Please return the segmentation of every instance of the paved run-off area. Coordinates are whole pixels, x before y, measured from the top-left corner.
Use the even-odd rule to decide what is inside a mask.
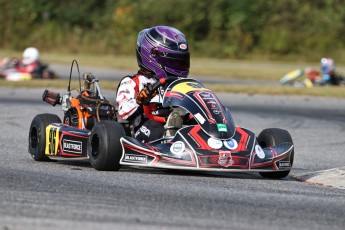
[[[295,146],[295,161],[289,177],[282,180],[265,180],[256,173],[201,173],[166,170],[155,170],[132,167],[122,167],[118,172],[102,172],[94,170],[87,161],[62,160],[51,162],[35,162],[27,152],[28,131],[32,118],[39,113],[55,113],[62,117],[62,112],[59,106],[53,107],[40,100],[44,89],[12,89],[0,87],[0,105],[2,109],[0,116],[1,141],[0,162],[0,229],[95,229],[202,229],[342,229],[345,225],[345,189],[339,189],[335,183],[329,185],[331,173],[322,173],[309,178],[304,177],[321,171],[330,172],[344,167],[345,163],[344,151],[345,143],[345,100],[328,98],[294,97],[229,94],[219,94],[220,99],[231,111],[236,124],[252,130],[257,134],[264,128],[276,127],[286,129],[291,133]],[[115,96],[113,91],[105,91],[105,96],[113,102]],[[339,173],[336,180],[343,182],[343,175]],[[318,178],[320,174],[327,183]],[[304,179],[311,182],[301,183]]]

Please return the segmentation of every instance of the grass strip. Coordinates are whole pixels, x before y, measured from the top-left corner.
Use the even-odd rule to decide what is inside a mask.
[[[327,86],[323,87],[303,88],[289,86],[271,85],[247,85],[231,84],[227,85],[215,84],[205,84],[205,86],[211,90],[216,92],[233,93],[238,93],[252,95],[256,94],[273,95],[289,95],[310,96],[333,97],[341,98],[345,98],[345,87],[337,87]],[[63,89],[67,89],[68,80],[64,79],[46,80],[41,80],[37,79],[28,81],[19,81],[13,82],[0,79],[0,86],[5,87],[40,88],[45,88],[49,89],[54,88]],[[115,90],[118,84],[117,81],[102,80],[99,84],[103,90]],[[72,80],[71,84],[71,88],[75,89],[79,89],[79,80]],[[80,83],[83,85],[83,82]]]

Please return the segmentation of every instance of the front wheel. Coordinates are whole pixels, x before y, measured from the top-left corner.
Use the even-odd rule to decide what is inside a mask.
[[[269,129],[265,129],[259,134],[258,139],[259,144],[262,148],[279,145],[280,144],[285,142],[289,142],[293,144],[293,142],[291,136],[287,130],[276,128],[271,128]],[[277,179],[285,178],[290,172],[290,170],[285,171],[265,172],[260,172],[260,175],[264,177],[264,178]],[[292,166],[294,158],[294,150],[292,150],[290,157],[290,164],[292,168]]]
[[[91,163],[92,167],[97,170],[112,171],[116,171],[120,169],[120,159],[122,155],[122,147],[120,142],[120,138],[126,136],[124,129],[120,123],[108,120],[104,120],[96,123],[92,129],[88,142],[87,153]]]
[[[30,128],[29,135],[29,146],[28,150],[34,160],[39,161],[45,161],[49,160],[49,157],[45,155],[46,139],[46,134],[45,130],[48,125],[52,123],[61,123],[60,119],[57,115],[53,114],[37,114],[32,121]]]

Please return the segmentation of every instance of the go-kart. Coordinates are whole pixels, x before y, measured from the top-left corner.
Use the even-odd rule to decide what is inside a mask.
[[[27,73],[19,71],[18,68],[21,64],[19,59],[17,58],[4,58],[4,59],[0,61],[0,78],[4,79],[8,81],[22,81],[36,79],[53,79],[57,78],[56,74],[50,69],[49,68],[48,64],[41,62],[39,62],[39,68],[35,71],[32,73]]]
[[[297,69],[290,71],[282,77],[278,82],[282,85],[289,85],[299,87],[305,87],[310,88],[314,86],[317,78],[320,78],[320,74],[317,70],[310,68],[306,68],[305,70],[303,69]]]
[[[308,67],[304,69],[298,69],[292,70],[287,73],[279,80],[279,84],[284,85],[289,85],[297,87],[303,87],[310,88],[316,86],[333,85],[340,86],[344,86],[345,84],[345,79],[343,76],[336,74],[332,75],[332,78],[327,82],[322,81],[322,73],[321,73],[317,70],[310,67]]]
[[[122,165],[189,170],[227,172],[254,171],[259,172],[263,177],[279,179],[287,176],[293,164],[294,154],[294,147],[292,139],[288,131],[277,128],[264,129],[256,138],[254,133],[245,128],[235,126],[229,109],[224,107],[214,93],[197,80],[189,78],[183,78],[169,77],[162,79],[153,85],[153,91],[159,87],[164,87],[163,101],[162,106],[170,111],[169,116],[161,116],[155,115],[150,106],[144,106],[144,113],[147,118],[163,123],[165,128],[165,134],[159,139],[146,143],[141,142],[133,137],[133,128],[131,123],[121,120],[117,114],[116,108],[103,97],[97,79],[90,74],[84,74],[84,89],[80,89],[78,96],[72,98],[69,87],[65,96],[46,90],[43,95],[43,100],[52,105],[61,104],[64,111],[64,117],[62,123],[58,116],[53,114],[38,114],[32,121],[29,133],[29,152],[35,161],[42,161],[51,158],[67,157],[72,158],[88,158],[92,166],[98,170],[119,170]]]

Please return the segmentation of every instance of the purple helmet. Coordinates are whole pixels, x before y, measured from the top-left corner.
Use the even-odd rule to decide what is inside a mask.
[[[158,26],[142,30],[138,35],[136,51],[138,65],[142,70],[152,72],[155,77],[159,79],[168,76],[174,76],[187,77],[189,73],[190,61],[190,54],[188,48],[186,39],[183,33],[174,28],[166,26]]]

